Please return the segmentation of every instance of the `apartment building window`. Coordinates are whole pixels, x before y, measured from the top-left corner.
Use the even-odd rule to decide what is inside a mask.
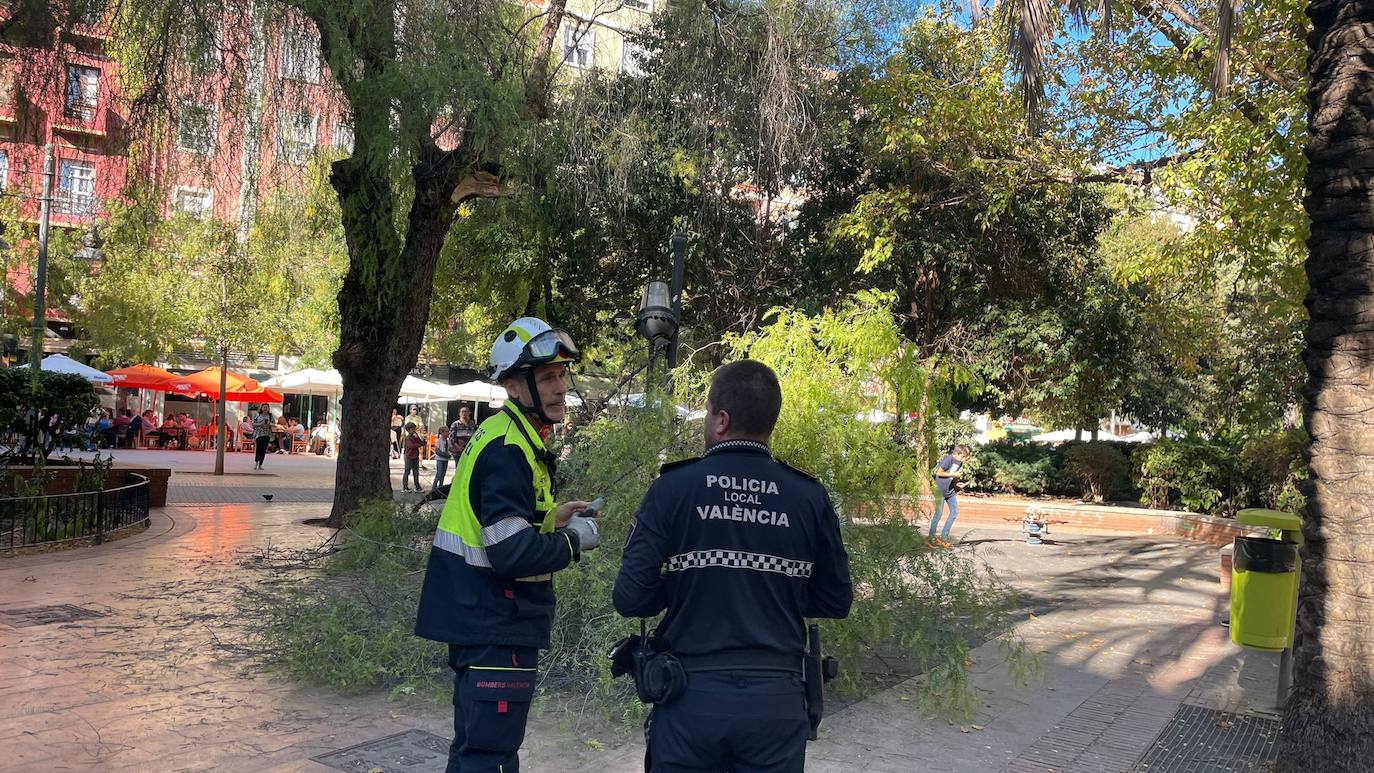
[[[332,142],[332,147],[352,152],[354,143],[354,129],[351,122],[343,119],[335,121]]]
[[[179,150],[200,155],[209,155],[216,145],[216,111],[214,107],[202,104],[187,103],[180,106],[177,136]]]
[[[287,27],[283,32],[281,54],[282,78],[312,83],[320,82],[319,36],[309,29]]]
[[[101,0],[84,0],[84,2],[75,2],[72,7],[76,21],[81,24],[90,25],[98,25],[103,21],[105,14],[105,3]]]
[[[649,58],[649,52],[642,46],[626,38],[622,42],[622,51],[619,71],[630,76],[639,77],[645,75],[644,66]]]
[[[8,188],[8,181],[9,161],[7,151],[0,151],[0,190],[4,190]]]
[[[316,149],[318,125],[316,118],[307,113],[282,113],[279,119],[278,136],[278,155],[287,163],[298,165],[305,164]]]
[[[98,101],[100,71],[95,68],[78,65],[67,65],[67,82],[64,114],[66,118],[83,121],[94,120]]]
[[[86,162],[70,160],[62,160],[59,169],[59,191],[54,203],[56,211],[60,213],[86,215],[93,214],[95,210],[95,183],[96,171],[94,165]]]
[[[14,104],[16,85],[16,65],[13,58],[0,58],[0,105],[9,106]]]
[[[563,28],[564,61],[572,66],[580,68],[591,68],[594,63],[594,51],[595,33],[589,24],[581,24],[574,22]]]
[[[174,193],[173,208],[176,212],[189,214],[198,218],[209,217],[213,212],[213,191],[208,189],[183,186],[178,186]]]
[[[221,35],[220,24],[218,20],[203,19],[194,21],[188,33],[185,48],[185,61],[197,73],[210,72],[218,67],[221,61]]]

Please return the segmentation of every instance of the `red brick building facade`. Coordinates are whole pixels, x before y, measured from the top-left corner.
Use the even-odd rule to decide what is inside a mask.
[[[160,106],[157,124],[131,128],[131,105],[121,92],[118,64],[110,54],[108,26],[98,21],[76,22],[26,46],[0,45],[0,203],[1,212],[33,224],[39,219],[45,144],[54,148],[52,227],[84,230],[131,191],[159,197],[164,212],[187,211],[237,225],[245,233],[256,212],[278,192],[302,185],[310,162],[320,153],[351,149],[353,131],[319,56],[318,34],[305,21],[255,3],[259,14],[248,19],[227,11],[220,19],[187,21],[185,53],[173,65],[166,103]],[[9,261],[5,278],[8,318],[28,316],[17,302],[29,294],[31,285],[24,261]]]

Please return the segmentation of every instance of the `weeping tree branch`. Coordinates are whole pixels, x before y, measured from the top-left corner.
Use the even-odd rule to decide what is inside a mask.
[[[548,93],[551,80],[550,73],[551,53],[565,14],[566,0],[549,0],[543,25],[536,40],[529,70],[525,78],[525,88],[526,108],[539,120],[548,116]]]

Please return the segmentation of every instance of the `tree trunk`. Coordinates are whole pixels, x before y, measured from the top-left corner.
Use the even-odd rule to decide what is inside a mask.
[[[340,199],[351,263],[339,293],[340,341],[332,359],[343,380],[340,451],[336,464],[336,485],[328,526],[342,528],[345,517],[367,499],[392,499],[388,457],[389,410],[394,404],[403,379],[417,361],[429,312],[433,277],[442,246],[458,207],[453,199],[463,165],[441,162],[436,155],[413,169],[416,194],[409,210],[404,241],[396,231],[393,218],[395,199],[386,168],[354,159],[367,158],[366,135],[355,135],[355,157],[335,162],[330,179]]]
[[[927,437],[931,426],[929,419],[931,383],[927,381],[920,396],[915,430],[917,441],[915,445],[915,461],[918,471],[918,502],[917,511],[928,518],[933,517],[935,505],[932,494],[932,470],[936,461],[932,458],[932,451],[937,456],[946,449],[933,449],[933,441]]]
[[[1374,394],[1369,375],[1374,364],[1374,158],[1366,150],[1374,131],[1374,0],[1315,0],[1307,8],[1315,29],[1309,36],[1309,129],[1306,209],[1311,219],[1307,272],[1310,288],[1306,301],[1309,317],[1304,358],[1309,378],[1304,394],[1311,477],[1304,489],[1308,501],[1303,510],[1303,584],[1300,593],[1294,687],[1284,707],[1278,770],[1341,773],[1369,770],[1374,754],[1374,597],[1374,498]]]
[[[216,453],[214,474],[218,476],[224,475],[224,471],[226,431],[226,402],[228,359],[228,348],[225,344],[220,346],[221,371],[216,411],[217,422],[216,441]],[[225,292],[222,279],[222,300]]]

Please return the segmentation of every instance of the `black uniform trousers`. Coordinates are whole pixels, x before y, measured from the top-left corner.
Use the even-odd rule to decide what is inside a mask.
[[[648,751],[646,768],[652,773],[802,773],[809,725],[805,708],[805,697],[800,675],[776,672],[742,671],[690,671],[684,694],[666,705],[654,707],[646,729]]]
[[[536,680],[538,652],[536,648],[504,646],[449,646],[449,663],[455,673],[454,692],[454,739],[449,750],[448,773],[519,773],[518,751],[522,744]]]

